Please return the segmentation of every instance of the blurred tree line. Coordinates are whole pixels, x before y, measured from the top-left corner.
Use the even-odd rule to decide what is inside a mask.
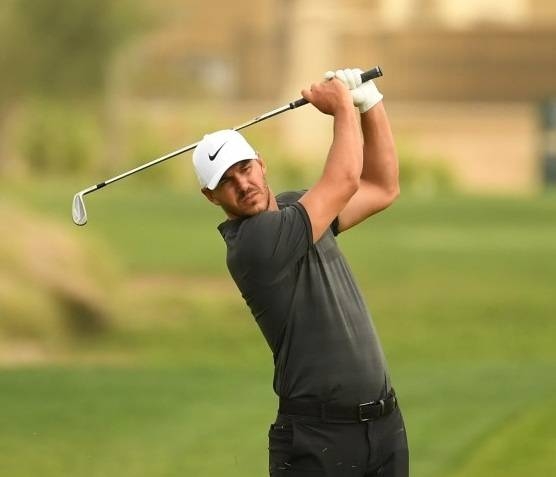
[[[142,2],[101,0],[3,0],[0,5],[0,115],[0,166],[15,154],[25,161],[34,170],[41,172],[58,172],[70,169],[77,170],[85,165],[90,157],[102,129],[99,114],[99,103],[107,87],[107,77],[114,55],[120,47],[144,26],[146,17],[140,7]],[[12,122],[18,123],[18,128],[9,128]]]
[[[140,43],[139,38],[156,25],[163,9],[149,8],[150,3],[144,0],[3,0],[0,4],[0,140],[0,177],[29,173],[43,174],[92,173],[125,156],[133,157],[134,164],[146,162],[159,155],[173,140],[162,140],[161,135],[175,131],[176,126],[153,127],[153,123],[138,115],[124,125],[133,141],[125,142],[112,126],[117,122],[106,98],[116,64]],[[402,181],[417,184],[416,189],[438,189],[450,184],[449,171],[436,163],[422,171],[422,161],[413,160],[413,148],[402,148],[401,155],[404,162]],[[296,157],[279,161],[282,175],[290,179],[304,176],[307,166]],[[189,125],[191,137],[200,136],[204,130],[213,127],[212,123],[200,119],[201,114],[195,114],[195,124]],[[148,179],[173,177],[168,167],[149,174]],[[276,154],[281,145],[269,137],[267,141]],[[140,76],[146,73],[140,70],[126,74]],[[124,46],[132,44],[133,48],[123,51]],[[156,77],[160,70],[152,68]]]

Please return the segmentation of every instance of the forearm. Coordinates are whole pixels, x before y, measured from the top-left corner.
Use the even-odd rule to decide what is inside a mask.
[[[348,107],[338,112],[334,117],[334,129],[333,140],[331,145],[323,172],[323,177],[328,177],[332,182],[338,186],[342,186],[345,180],[348,187],[353,186],[357,187],[363,168],[363,156],[362,152],[363,144],[357,117],[352,106],[348,104]]]
[[[399,190],[399,166],[393,136],[388,118],[382,101],[361,115],[361,127],[363,134],[363,163],[361,177],[361,181],[371,184],[393,194],[397,194]]]
[[[321,111],[334,117],[333,126],[334,130],[333,139],[323,171],[322,175],[315,185],[308,190],[299,201],[306,211],[311,222],[313,241],[318,241],[357,191],[359,186],[363,160],[361,132],[357,115],[352,105],[352,101],[348,91],[343,84],[336,80],[332,80],[316,85],[312,85],[310,90],[303,90],[302,95]]]

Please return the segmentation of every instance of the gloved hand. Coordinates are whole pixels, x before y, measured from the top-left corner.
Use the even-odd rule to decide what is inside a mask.
[[[326,72],[324,76],[327,80],[334,78],[336,78],[343,82],[350,91],[353,99],[353,103],[359,110],[361,114],[362,114],[370,109],[383,99],[383,95],[380,93],[372,80],[362,83],[361,77],[362,69],[339,69],[334,72],[330,71]]]

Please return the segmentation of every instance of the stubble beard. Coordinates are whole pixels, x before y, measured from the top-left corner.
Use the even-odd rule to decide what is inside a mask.
[[[253,216],[270,209],[271,199],[271,192],[269,187],[265,180],[263,187],[260,189],[251,189],[249,190],[239,198],[239,202],[241,203],[243,197],[245,197],[256,191],[266,195],[266,200],[264,206],[260,207],[258,202],[252,206],[248,205],[243,207],[229,206],[221,205],[229,218],[244,218]]]

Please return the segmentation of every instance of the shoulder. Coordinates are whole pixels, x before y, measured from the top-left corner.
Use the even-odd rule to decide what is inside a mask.
[[[287,191],[279,194],[276,197],[277,202],[280,209],[284,208],[284,207],[298,203],[301,214],[306,221],[309,227],[311,227],[310,220],[305,209],[302,204],[298,202],[308,190],[297,190],[295,191]],[[339,221],[337,216],[330,226],[332,232],[335,237],[340,233],[339,226]]]
[[[256,243],[259,247],[264,243],[271,244],[282,237],[290,235],[295,230],[303,231],[306,226],[306,214],[304,208],[296,201],[284,206],[278,210],[274,211],[266,211],[242,220],[238,228],[238,238],[247,243]]]
[[[296,202],[305,194],[306,190],[299,190],[297,191],[286,191],[281,193],[276,196],[276,200],[280,209],[288,205],[290,205]]]
[[[232,221],[223,234],[228,250],[228,260],[235,263],[240,263],[244,266],[264,266],[272,268],[280,268],[287,263],[298,259],[305,254],[312,243],[310,225],[305,211],[298,201],[277,211],[267,211],[239,221]]]
[[[233,251],[235,255],[244,256],[252,256],[254,251],[260,250],[261,245],[267,244],[272,241],[280,227],[283,210],[278,211],[268,211],[262,212],[250,217],[226,221],[218,227],[227,245],[229,251]]]

